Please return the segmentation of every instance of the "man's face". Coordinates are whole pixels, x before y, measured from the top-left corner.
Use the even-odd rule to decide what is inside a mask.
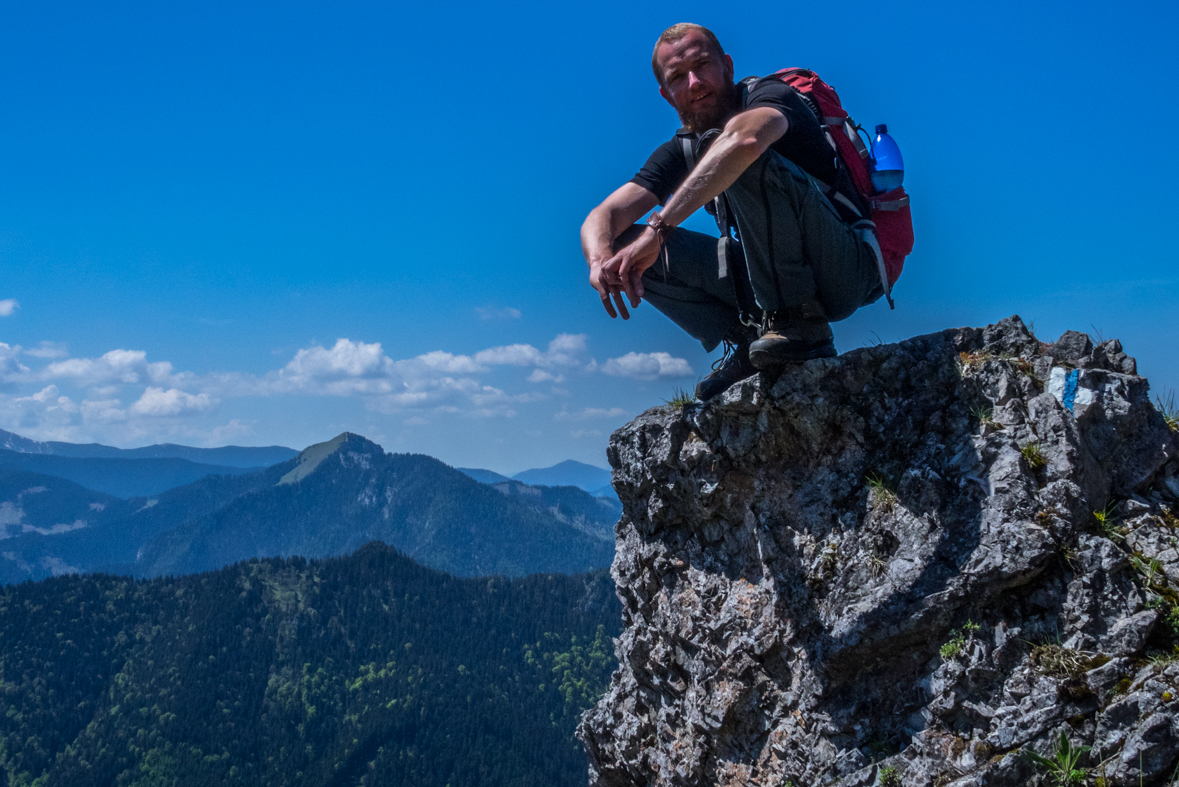
[[[733,70],[731,58],[720,53],[701,32],[693,30],[677,41],[660,45],[657,58],[663,75],[663,84],[660,89],[661,94],[677,111],[684,126],[697,133],[720,127],[736,108],[737,93],[733,80]]]

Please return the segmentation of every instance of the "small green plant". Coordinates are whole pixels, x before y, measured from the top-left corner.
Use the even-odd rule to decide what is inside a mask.
[[[1179,516],[1176,516],[1173,510],[1164,508],[1160,512],[1158,516],[1163,526],[1173,530],[1179,528]]]
[[[883,575],[887,568],[887,562],[880,557],[878,553],[874,550],[872,554],[868,556],[868,566],[870,574],[874,577],[879,577]]]
[[[1025,358],[1015,355],[1005,355],[1001,355],[1001,359],[1006,361],[1015,369],[1035,381],[1035,368],[1033,363]]]
[[[1149,592],[1145,605],[1146,609],[1159,611],[1160,620],[1167,628],[1173,639],[1179,639],[1179,604]]]
[[[1003,425],[994,420],[993,416],[994,412],[992,407],[975,406],[970,409],[970,413],[981,425],[991,427],[997,430],[1003,430]]]
[[[1145,588],[1151,588],[1159,577],[1162,576],[1161,563],[1157,558],[1151,558],[1147,563],[1143,558],[1138,555],[1131,555],[1130,562],[1133,567],[1142,577]]]
[[[873,472],[865,475],[865,482],[872,494],[873,505],[886,513],[892,511],[895,506],[897,500],[895,491],[891,489],[885,478],[880,474]]]
[[[1092,747],[1072,745],[1063,730],[1050,758],[1044,757],[1028,749],[1023,750],[1024,755],[1034,764],[1045,771],[1053,784],[1062,787],[1070,785],[1083,785],[1087,780],[1089,769],[1079,767],[1080,758]]]
[[[995,359],[995,355],[986,351],[973,352],[975,353],[959,352],[959,363],[964,370],[983,365],[987,362]]]
[[[1124,536],[1118,523],[1118,518],[1115,512],[1116,506],[1116,502],[1110,501],[1101,509],[1093,511],[1093,516],[1099,533],[1109,539],[1116,541]]]
[[[1162,414],[1166,424],[1172,432],[1179,432],[1179,408],[1176,404],[1174,391],[1164,389],[1164,393],[1156,397],[1156,402],[1157,408]]]
[[[885,766],[879,769],[879,783],[880,787],[902,787],[902,782],[900,772],[898,768],[894,766]]]
[[[956,659],[961,653],[966,644],[967,640],[973,637],[975,633],[979,631],[980,626],[969,619],[962,627],[951,632],[951,638],[939,650],[939,656],[945,661]]]
[[[1094,654],[1065,647],[1057,643],[1047,643],[1034,646],[1030,656],[1031,663],[1038,668],[1041,673],[1052,677],[1063,678],[1078,675],[1095,667],[1098,660]],[[1100,663],[1106,663],[1109,659],[1105,659]]]
[[[1048,464],[1048,460],[1039,441],[1032,441],[1023,447],[1020,452],[1021,456],[1028,466],[1034,472],[1038,472],[1044,469]]]
[[[821,567],[824,574],[832,574],[839,565],[839,543],[836,541],[832,541],[827,546],[822,553],[820,557]]]
[[[956,635],[940,647],[939,652],[939,656],[945,661],[956,659],[960,654],[966,640],[960,635]]]
[[[679,387],[673,389],[672,398],[664,400],[665,404],[669,405],[679,412],[696,401],[695,394]]]
[[[1161,669],[1179,661],[1179,647],[1173,647],[1172,652],[1155,651],[1149,654],[1146,661],[1152,666]]]

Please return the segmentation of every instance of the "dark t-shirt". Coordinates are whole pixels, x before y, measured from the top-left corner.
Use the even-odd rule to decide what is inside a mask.
[[[737,88],[741,93],[740,106],[744,109],[767,106],[777,109],[785,115],[789,124],[787,132],[770,147],[821,181],[832,184],[836,178],[835,155],[815,115],[796,91],[777,78],[767,77],[750,82],[743,81]],[[687,176],[688,168],[679,134],[678,135],[654,151],[642,168],[630,182],[640,185],[656,195],[661,205],[666,202]]]

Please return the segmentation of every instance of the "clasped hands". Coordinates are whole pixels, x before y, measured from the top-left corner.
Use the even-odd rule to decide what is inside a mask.
[[[599,294],[605,309],[611,318],[615,318],[620,314],[625,321],[630,316],[623,298],[625,292],[632,309],[638,307],[644,294],[641,278],[644,272],[656,262],[660,254],[661,246],[658,235],[652,228],[645,228],[633,242],[622,248],[610,258],[599,263],[590,265],[590,283]]]

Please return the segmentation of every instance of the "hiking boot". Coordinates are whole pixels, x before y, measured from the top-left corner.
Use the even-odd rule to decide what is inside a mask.
[[[761,370],[775,370],[787,365],[814,359],[837,356],[833,340],[833,334],[821,304],[813,298],[794,307],[767,314],[766,323],[760,338],[751,344],[748,357],[753,366]]]
[[[695,394],[698,401],[704,402],[722,393],[735,383],[755,375],[759,371],[750,363],[749,348],[756,335],[753,330],[739,323],[723,341],[724,351],[722,357],[713,364],[712,371],[697,384]]]

